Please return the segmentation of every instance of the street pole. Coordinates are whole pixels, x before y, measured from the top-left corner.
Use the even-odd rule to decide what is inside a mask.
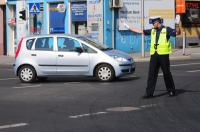
[[[142,32],[144,30],[144,0],[140,0],[142,1],[141,4],[141,13],[142,17],[141,22],[141,28]],[[144,43],[144,34],[142,33],[142,37],[141,35],[142,39],[141,38],[142,43],[141,49],[142,51],[142,58],[146,57],[145,56]]]
[[[33,19],[33,28],[34,26],[33,30],[34,34],[37,34],[37,14],[34,14]]]
[[[183,35],[183,50],[182,54],[185,55],[186,42],[186,34],[184,30]]]
[[[115,49],[115,23],[114,20],[115,22],[114,18],[115,12],[113,8],[112,11],[112,48]]]

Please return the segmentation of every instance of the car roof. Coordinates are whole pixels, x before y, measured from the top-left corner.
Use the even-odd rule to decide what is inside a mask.
[[[78,38],[82,36],[78,35],[66,34],[65,34],[41,34],[37,35],[29,35],[23,38],[27,39],[32,38],[45,37],[49,37],[60,36],[73,37]]]

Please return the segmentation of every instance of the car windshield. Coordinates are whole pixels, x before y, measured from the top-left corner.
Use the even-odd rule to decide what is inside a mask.
[[[103,44],[102,44],[99,42],[97,42],[89,38],[81,36],[77,37],[82,40],[83,41],[84,41],[93,46],[99,49],[104,51],[107,50],[112,50],[112,48],[109,48]]]

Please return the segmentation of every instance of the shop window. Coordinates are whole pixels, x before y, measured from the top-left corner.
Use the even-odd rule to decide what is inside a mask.
[[[29,17],[29,22],[30,34],[40,34],[44,32],[44,26],[43,22],[44,20],[43,9],[43,5],[44,4],[40,3],[40,13],[38,14],[30,14]]]
[[[198,26],[199,28],[200,24],[200,2],[198,1],[187,1],[185,2],[186,6],[186,11],[182,16],[182,25],[185,27],[194,27]]]

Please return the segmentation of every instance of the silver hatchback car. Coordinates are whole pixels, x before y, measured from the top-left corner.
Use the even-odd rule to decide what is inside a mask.
[[[23,38],[19,42],[15,57],[14,69],[15,75],[19,76],[20,82],[29,83],[34,81],[37,79],[45,79],[50,76],[78,76],[80,75],[97,77],[98,80],[103,81],[110,81],[117,77],[133,73],[135,70],[135,63],[132,57],[125,53],[121,51],[117,50],[113,50],[110,48],[106,48],[104,45],[82,36],[76,36],[61,34],[52,34],[54,35],[49,35],[31,36]]]

